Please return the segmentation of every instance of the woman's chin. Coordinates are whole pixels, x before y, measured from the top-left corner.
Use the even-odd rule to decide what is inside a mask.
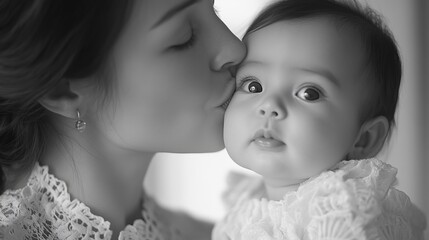
[[[189,151],[191,153],[208,153],[217,152],[223,150],[225,147],[223,141],[218,141],[216,142],[199,145],[200,146]]]
[[[225,147],[223,141],[219,140],[212,140],[214,141],[201,142],[198,144],[197,144],[188,151],[188,153],[208,153],[217,152],[223,150]]]

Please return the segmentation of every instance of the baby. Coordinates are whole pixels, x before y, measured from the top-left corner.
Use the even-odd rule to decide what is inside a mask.
[[[212,235],[214,239],[384,239],[392,240],[421,239],[426,224],[424,215],[412,204],[406,194],[394,188],[397,170],[388,164],[374,158],[381,150],[394,125],[394,117],[401,77],[401,62],[395,42],[389,31],[381,22],[379,16],[369,9],[360,7],[357,3],[347,4],[331,0],[288,0],[275,3],[267,8],[254,20],[243,39],[248,48],[247,56],[238,69],[236,77],[237,89],[225,114],[224,138],[227,152],[236,163],[263,176],[263,184],[250,185],[241,194],[225,219],[215,227]]]

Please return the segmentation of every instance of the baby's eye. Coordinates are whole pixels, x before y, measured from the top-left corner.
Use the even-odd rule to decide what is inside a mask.
[[[310,102],[319,100],[322,96],[322,95],[321,91],[314,87],[305,87],[301,89],[300,89],[296,95],[300,98],[306,101],[308,101]]]
[[[262,92],[262,86],[259,82],[255,81],[249,83],[247,88],[249,92],[253,93],[257,93]]]
[[[256,80],[254,79],[250,79],[246,78],[242,80],[239,86],[239,90],[240,89],[247,92],[252,93],[258,93],[262,92],[263,89],[261,84]]]

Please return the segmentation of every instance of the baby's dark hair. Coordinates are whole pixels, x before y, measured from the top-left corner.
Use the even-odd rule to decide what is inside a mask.
[[[362,118],[363,122],[378,116],[385,116],[389,122],[389,133],[395,124],[395,115],[402,72],[402,68],[401,61],[394,37],[388,28],[384,24],[381,19],[380,15],[370,8],[361,6],[358,2],[354,1],[318,0],[283,0],[270,5],[260,13],[247,30],[244,37],[245,38],[250,34],[276,22],[289,20],[306,19],[317,17],[330,17],[337,23],[344,24],[357,32],[361,37],[362,43],[366,51],[367,61],[366,66],[371,76],[368,80],[368,90],[371,96],[369,104],[365,104],[365,107]]]

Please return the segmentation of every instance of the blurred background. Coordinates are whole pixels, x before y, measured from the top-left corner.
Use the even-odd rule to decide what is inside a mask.
[[[403,75],[399,103],[397,111],[397,127],[388,146],[379,157],[399,169],[398,180],[398,188],[408,194],[413,202],[429,216],[429,88],[429,0],[367,0],[363,2],[369,5],[383,15],[385,21],[392,31],[396,39],[403,60]],[[226,187],[226,176],[229,171],[237,171],[247,174],[251,173],[238,167],[228,156],[225,150],[216,153],[206,154],[158,154],[152,165],[145,182],[145,187],[148,193],[156,198],[160,204],[168,208],[187,211],[196,217],[212,221],[219,220],[226,213],[221,200],[221,195]],[[264,6],[274,0],[215,0],[215,6],[220,17],[236,36],[241,38],[249,23]],[[426,239],[429,239],[429,231],[426,229]]]

